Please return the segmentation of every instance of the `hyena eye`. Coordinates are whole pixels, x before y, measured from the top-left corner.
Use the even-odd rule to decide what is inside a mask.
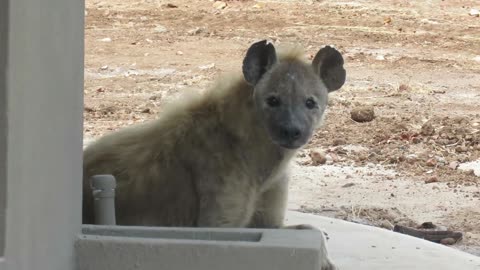
[[[273,96],[266,98],[266,103],[271,107],[276,107],[280,105],[280,100],[277,98]]]
[[[307,108],[309,109],[313,109],[317,107],[317,104],[313,98],[308,98],[305,103]]]

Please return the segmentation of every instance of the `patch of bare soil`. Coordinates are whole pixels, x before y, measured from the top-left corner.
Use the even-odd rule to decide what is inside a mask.
[[[86,12],[85,107],[85,138],[92,139],[125,126],[155,118],[165,103],[175,99],[181,91],[200,91],[227,71],[239,72],[242,58],[249,45],[259,39],[268,38],[278,44],[298,43],[306,47],[306,58],[311,58],[322,45],[333,44],[344,54],[347,72],[347,83],[341,90],[331,94],[326,122],[299,156],[299,165],[294,171],[297,181],[292,182],[292,208],[387,228],[396,224],[417,224],[427,221],[466,233],[464,240],[454,246],[480,255],[480,200],[479,177],[471,171],[459,170],[459,164],[480,159],[480,18],[469,15],[470,8],[480,8],[478,1],[405,1],[393,0],[371,1],[257,1],[117,0],[87,0]],[[372,170],[378,166],[388,169],[390,173],[378,175]],[[346,167],[346,172],[337,171],[332,179],[331,170]],[[364,117],[360,122],[352,112]],[[354,112],[358,109],[371,108],[366,111]],[[311,160],[320,156],[326,160]]]

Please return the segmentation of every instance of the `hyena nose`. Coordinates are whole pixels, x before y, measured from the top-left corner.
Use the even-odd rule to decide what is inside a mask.
[[[287,128],[283,128],[282,130],[282,134],[284,137],[285,138],[290,140],[294,140],[298,139],[301,135],[301,132],[299,128],[293,127],[289,127]]]

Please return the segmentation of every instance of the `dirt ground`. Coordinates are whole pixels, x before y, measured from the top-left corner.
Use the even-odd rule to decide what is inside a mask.
[[[396,224],[415,226],[428,220],[441,227],[464,232],[464,239],[453,246],[480,256],[480,177],[470,170],[457,169],[460,164],[479,160],[480,153],[480,18],[468,14],[472,8],[480,8],[479,1],[407,1],[403,0],[359,1],[227,1],[223,2],[174,0],[87,0],[86,11],[85,128],[85,138],[89,140],[124,126],[154,118],[161,111],[164,104],[174,99],[181,91],[201,91],[225,72],[240,72],[242,56],[252,42],[266,38],[279,45],[296,43],[304,46],[310,59],[321,46],[332,44],[344,54],[347,72],[347,82],[341,90],[331,95],[326,122],[300,154],[294,167],[289,208],[336,217],[389,229]],[[360,106],[372,106],[376,117],[370,122],[357,122],[351,119],[351,111]],[[318,164],[318,155],[326,157],[326,164]]]

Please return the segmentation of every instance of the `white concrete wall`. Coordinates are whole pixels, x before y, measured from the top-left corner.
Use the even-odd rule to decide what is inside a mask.
[[[2,45],[0,53],[3,57],[7,56],[7,146],[7,187],[5,267],[9,270],[66,270],[73,269],[74,261],[74,238],[81,228],[81,178],[82,156],[83,92],[84,0],[1,0],[0,9],[3,13],[8,10],[8,50],[6,54]],[[0,152],[4,146],[0,137]],[[9,9],[4,8],[8,1]],[[2,36],[0,43],[4,41]]]

